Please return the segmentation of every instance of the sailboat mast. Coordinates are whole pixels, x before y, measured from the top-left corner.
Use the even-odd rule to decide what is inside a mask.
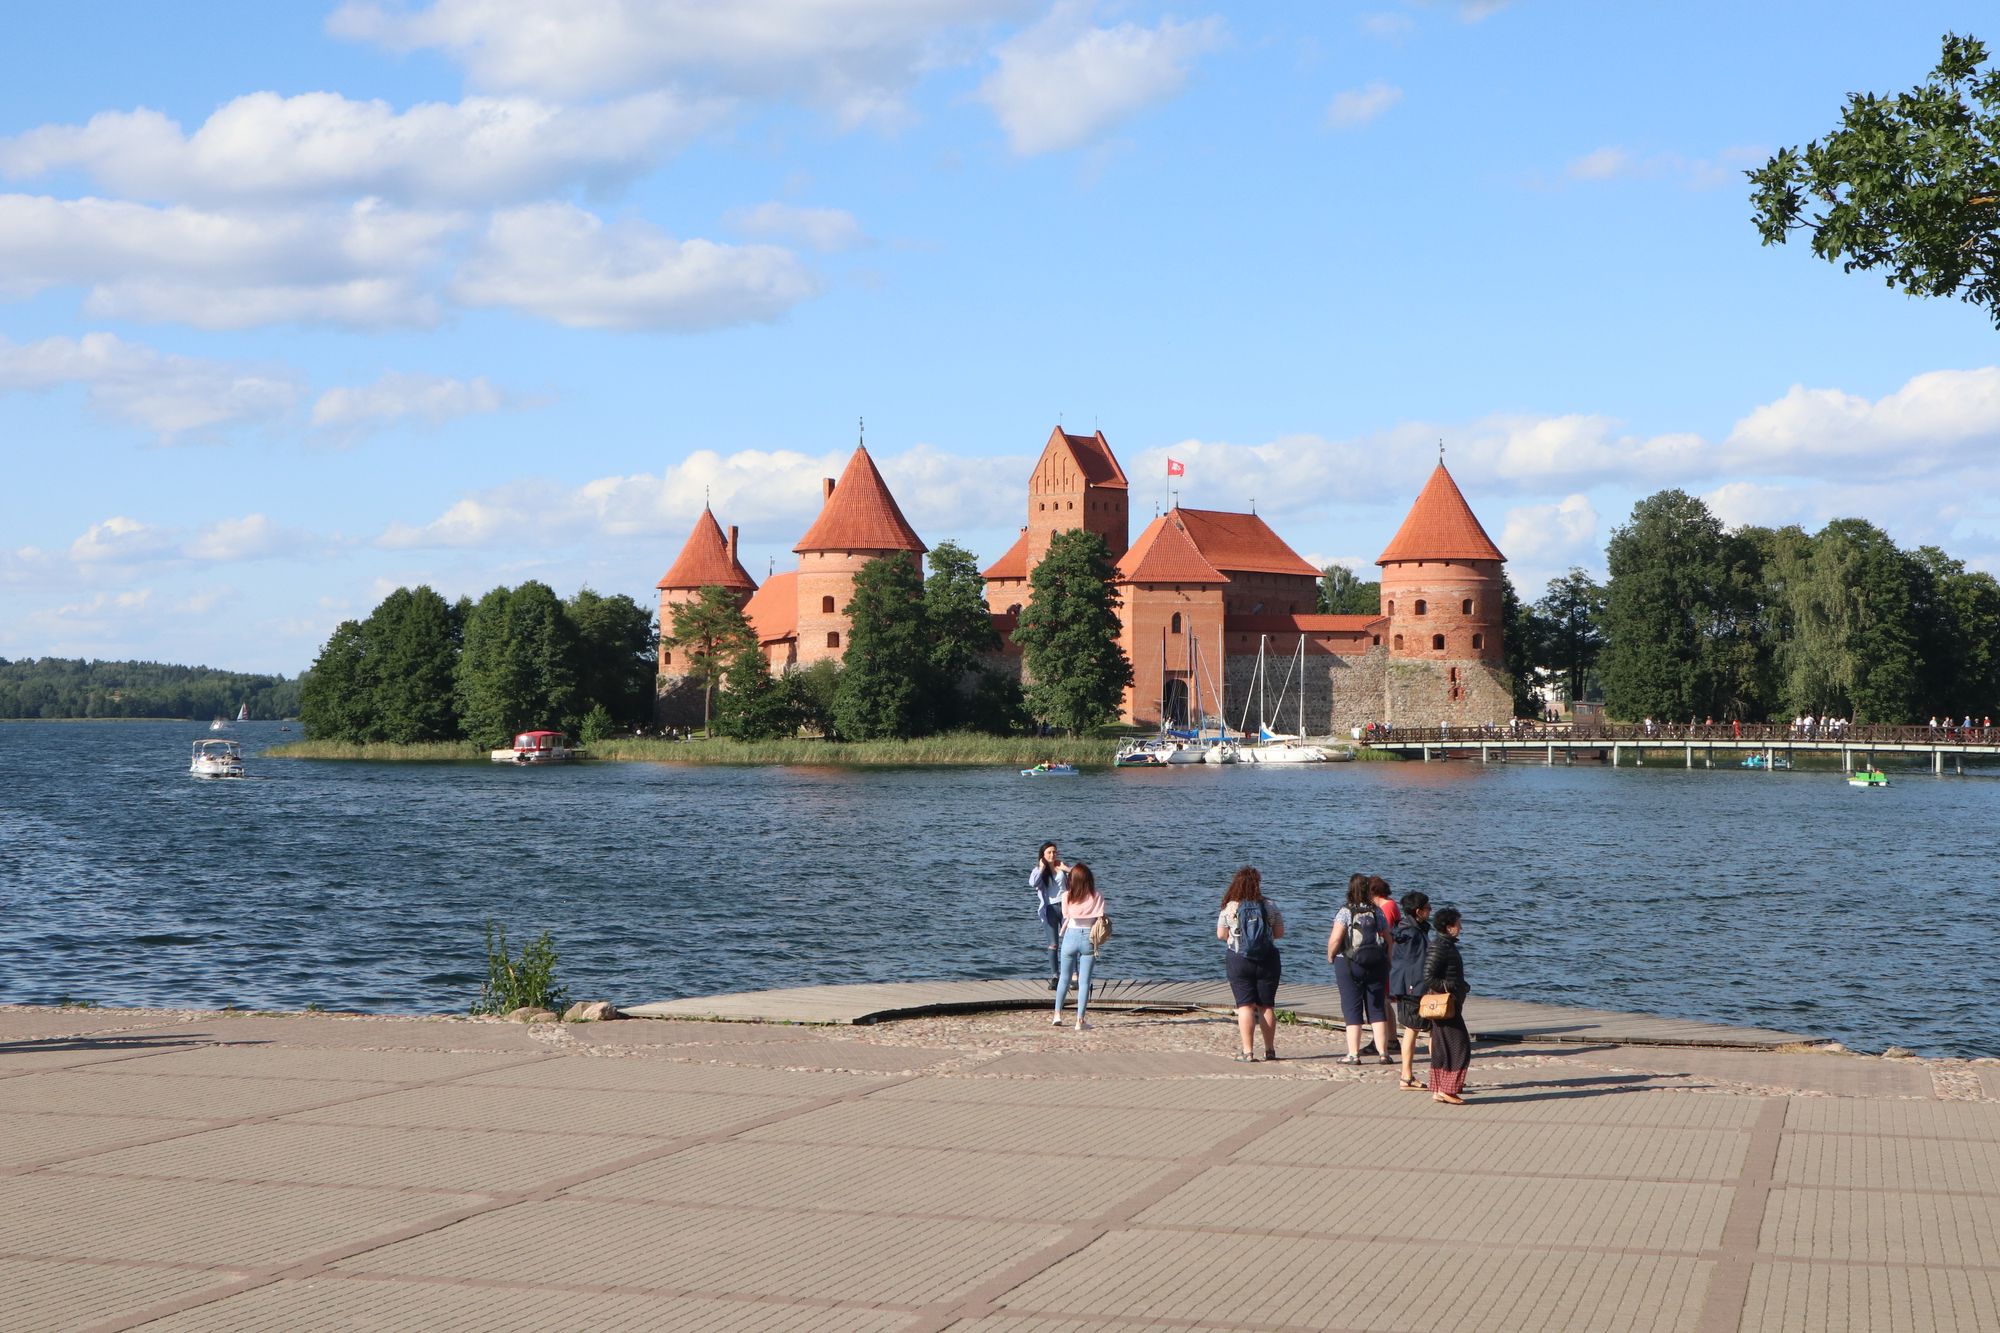
[[[1298,646],[1299,686],[1299,715],[1298,734],[1302,741],[1306,735],[1305,720],[1306,673],[1305,654],[1305,635],[1301,633]]]

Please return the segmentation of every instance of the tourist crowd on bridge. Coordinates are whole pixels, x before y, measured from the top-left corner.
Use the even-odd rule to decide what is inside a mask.
[[[1345,900],[1334,916],[1326,948],[1340,997],[1345,1034],[1344,1066],[1362,1064],[1364,1028],[1373,1038],[1372,1052],[1382,1065],[1401,1064],[1400,1086],[1406,1090],[1429,1090],[1437,1102],[1462,1106],[1472,1042],[1461,1011],[1468,988],[1458,941],[1464,924],[1461,912],[1450,905],[1433,910],[1427,894],[1410,891],[1397,900],[1382,877],[1357,873],[1350,877]],[[1276,1061],[1276,997],[1284,969],[1277,942],[1287,934],[1283,912],[1262,891],[1261,872],[1248,865],[1237,870],[1223,894],[1215,928],[1237,1017],[1238,1061],[1256,1062],[1260,1036],[1264,1061]],[[1088,864],[1065,862],[1053,841],[1041,843],[1029,879],[1050,960],[1049,989],[1055,994],[1050,1024],[1060,1028],[1072,981],[1076,988],[1074,1030],[1086,1032],[1095,955],[1110,934],[1111,920],[1105,899]],[[1429,1075],[1427,1083],[1415,1078],[1414,1055],[1420,1033],[1428,1036]]]

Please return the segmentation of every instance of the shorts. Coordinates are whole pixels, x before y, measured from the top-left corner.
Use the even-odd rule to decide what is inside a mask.
[[[1344,1024],[1351,1025],[1386,1022],[1388,965],[1385,960],[1372,967],[1356,967],[1344,954],[1335,960],[1335,976],[1340,995]]]
[[[1231,951],[1226,954],[1226,969],[1234,1004],[1238,1007],[1251,1006],[1273,1009],[1282,971],[1281,957],[1274,948],[1266,957],[1251,957]]]
[[[1397,1024],[1402,1028],[1414,1031],[1428,1031],[1431,1025],[1430,1020],[1424,1018],[1419,1014],[1420,997],[1408,996],[1396,996],[1393,1001]]]

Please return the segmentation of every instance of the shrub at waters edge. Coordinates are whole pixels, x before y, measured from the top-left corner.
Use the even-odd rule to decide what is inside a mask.
[[[561,1012],[567,997],[567,989],[555,983],[554,973],[558,955],[548,931],[523,946],[518,960],[510,954],[504,926],[490,919],[485,924],[488,976],[477,1002],[472,1006],[472,1013],[504,1015],[521,1008],[538,1008]]]

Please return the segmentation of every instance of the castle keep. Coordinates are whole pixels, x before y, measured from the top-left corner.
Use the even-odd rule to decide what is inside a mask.
[[[1057,532],[1084,527],[1102,537],[1114,561],[1122,647],[1134,668],[1123,719],[1145,726],[1204,717],[1256,729],[1260,699],[1274,731],[1299,730],[1322,736],[1377,722],[1406,726],[1498,724],[1512,716],[1512,689],[1502,669],[1503,560],[1441,460],[1381,556],[1381,605],[1377,615],[1316,614],[1319,574],[1255,513],[1172,508],[1129,537],[1129,482],[1101,431],[1085,437],[1055,429],[1029,477],[1026,521],[1013,545],[983,572],[988,603],[1013,664],[1020,658],[1009,637],[1031,596],[1030,574]],[[824,481],[822,512],[794,548],[800,566],[755,585],[736,560],[736,537],[704,509],[679,557],[659,582],[661,625],[670,627],[673,607],[715,584],[740,597],[774,671],[842,655],[850,627],[845,612],[856,571],[885,554],[920,563],[926,547],[908,523],[864,447],[858,446],[839,479]],[[659,667],[668,684],[683,673],[663,646]],[[1260,646],[1266,656],[1261,697],[1257,677]]]

